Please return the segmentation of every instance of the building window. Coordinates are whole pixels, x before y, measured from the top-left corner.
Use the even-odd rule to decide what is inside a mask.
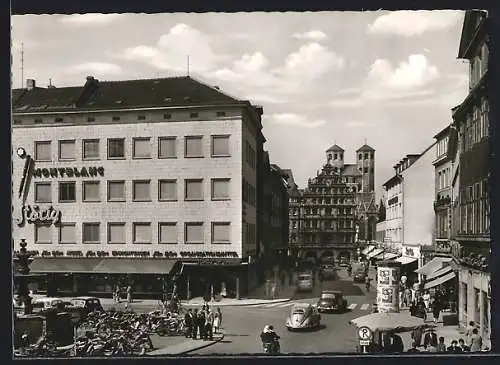
[[[123,181],[108,181],[108,201],[125,201],[125,182]]]
[[[59,185],[59,202],[75,202],[76,200],[76,193],[75,182],[60,182]]]
[[[96,244],[100,243],[100,224],[98,223],[83,223],[82,230],[82,240],[84,244]]]
[[[159,180],[159,195],[158,200],[161,201],[177,201],[177,180],[173,179],[169,180]]]
[[[212,136],[212,157],[228,157],[230,156],[229,145],[229,136]]]
[[[151,224],[149,223],[134,223],[133,228],[133,243],[147,244],[151,243],[152,234],[151,229]]]
[[[108,139],[108,159],[118,159],[125,158],[125,139],[121,138],[122,139]]]
[[[109,223],[108,226],[108,243],[113,244],[124,244],[125,242],[125,223]]]
[[[212,193],[211,194],[212,200],[229,200],[230,198],[230,179],[226,178],[224,179],[212,179],[211,189]]]
[[[35,227],[35,242],[45,244],[50,243],[52,242],[52,238],[51,225],[43,224],[36,224]]]
[[[83,160],[96,160],[100,158],[99,141],[98,139],[93,139],[91,140],[83,140]]]
[[[65,223],[60,225],[59,230],[59,243],[64,244],[72,244],[76,243],[76,227],[75,223]]]
[[[35,202],[40,203],[44,203],[51,202],[52,198],[51,183],[35,183]]]
[[[150,188],[150,181],[148,180],[140,180],[138,181],[133,181],[133,201],[151,201]]]
[[[217,113],[216,111],[216,116],[219,117],[224,117],[226,116],[226,112],[222,111],[218,111]]]
[[[159,140],[159,149],[158,154],[159,158],[177,158],[177,153],[176,148],[177,142],[176,137],[160,137]]]
[[[186,136],[185,139],[185,158],[199,157],[203,157],[203,141],[202,136]]]
[[[185,200],[203,200],[203,180],[201,179],[187,179],[189,180],[185,180]]]
[[[69,141],[59,141],[59,160],[66,160],[68,161],[75,160],[75,142],[76,141],[73,140]]]
[[[230,223],[228,222],[213,222],[212,225],[212,243],[216,243],[229,244],[231,243],[230,234]]]
[[[204,241],[203,227],[203,223],[201,222],[193,222],[191,223],[185,223],[185,243],[188,244],[202,244]]]
[[[162,244],[178,244],[177,223],[173,222],[170,222],[168,223],[159,223],[159,243]]]
[[[151,145],[150,138],[133,138],[133,158],[138,159],[151,158]]]
[[[171,119],[172,116],[170,116],[172,115],[168,113],[163,115],[163,119]]]
[[[96,202],[100,201],[100,182],[98,181],[84,181],[83,184],[83,201],[89,202]]]
[[[196,118],[200,115],[196,112],[191,112],[190,114],[190,118]]]
[[[146,118],[146,116],[144,115],[140,115],[136,118],[139,120],[145,120]]]
[[[35,160],[38,161],[51,161],[51,142],[49,141],[38,141],[40,142],[35,142]]]

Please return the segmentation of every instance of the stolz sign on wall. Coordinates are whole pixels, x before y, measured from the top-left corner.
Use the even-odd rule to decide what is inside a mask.
[[[18,226],[22,226],[26,223],[30,223],[35,224],[35,223],[50,224],[55,224],[60,222],[61,216],[61,211],[56,209],[51,206],[46,209],[42,209],[37,205],[32,206],[30,205],[24,205],[20,210],[19,215],[16,219]]]

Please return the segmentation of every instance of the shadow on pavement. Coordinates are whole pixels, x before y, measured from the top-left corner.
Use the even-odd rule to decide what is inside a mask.
[[[247,337],[250,335],[246,334],[235,334],[225,333],[225,338],[226,336],[233,337]]]
[[[312,328],[294,329],[292,329],[288,328],[288,332],[294,332],[298,333],[302,332],[306,333],[314,332],[318,332],[327,328],[328,327],[324,324],[320,324],[318,327]]]

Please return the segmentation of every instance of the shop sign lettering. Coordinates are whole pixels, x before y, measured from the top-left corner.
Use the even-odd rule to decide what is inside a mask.
[[[56,209],[51,206],[48,208],[43,210],[37,205],[32,206],[30,205],[24,205],[20,211],[20,215],[16,219],[18,226],[22,226],[26,223],[44,223],[55,224],[60,222],[61,216],[61,211]]]
[[[68,178],[77,177],[91,177],[104,176],[104,167],[84,167],[80,168],[76,167],[50,168],[38,168],[34,170],[33,175],[36,178],[47,178],[54,177],[52,178],[63,177],[70,177]]]

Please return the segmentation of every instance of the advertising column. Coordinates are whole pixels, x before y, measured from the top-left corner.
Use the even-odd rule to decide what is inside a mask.
[[[401,269],[401,263],[390,261],[381,261],[377,267],[377,305],[378,311],[382,313],[395,312],[399,312],[399,285]]]

